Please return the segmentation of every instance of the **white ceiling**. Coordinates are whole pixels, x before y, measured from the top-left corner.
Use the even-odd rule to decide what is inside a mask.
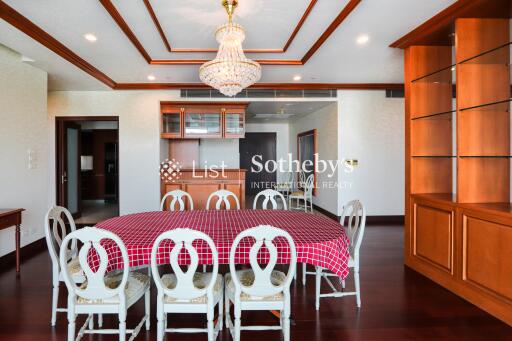
[[[388,45],[457,0],[363,0],[327,40],[306,64],[301,66],[263,66],[262,82],[290,83],[294,75],[302,75],[302,82],[343,83],[403,83],[403,66],[401,50],[389,48]],[[197,65],[149,65],[116,24],[98,0],[3,0],[5,2],[118,83],[145,83],[149,74],[157,76],[155,82],[199,82]],[[216,43],[213,35],[215,27],[227,20],[218,0],[150,0],[163,29],[173,48],[216,48]],[[235,19],[246,27],[247,38],[243,48],[281,49],[307,7],[310,0],[240,0]],[[0,19],[0,43],[35,60],[34,65],[49,72],[51,90],[104,90],[106,86],[47,49],[4,21]],[[213,53],[171,53],[167,51],[146,9],[142,0],[111,0],[142,44],[152,59],[207,59],[215,57]],[[247,54],[251,59],[300,59],[350,0],[319,0],[285,54]],[[355,41],[360,34],[368,34],[371,40],[364,46],[357,45]],[[89,43],[83,37],[84,33],[94,33],[98,38],[97,43]]]

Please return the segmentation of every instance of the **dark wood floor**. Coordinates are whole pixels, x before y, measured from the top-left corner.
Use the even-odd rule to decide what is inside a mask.
[[[357,310],[354,298],[322,299],[319,313],[314,308],[314,278],[309,276],[306,288],[300,282],[292,284],[293,310],[292,340],[494,340],[512,340],[512,328],[508,326],[418,274],[403,266],[403,247],[402,226],[372,226],[368,228],[362,248],[362,308]],[[55,328],[49,327],[51,298],[50,263],[47,253],[41,253],[23,262],[21,277],[17,280],[13,269],[0,269],[0,340],[65,340],[67,327],[66,315],[61,313]],[[180,326],[200,326],[205,316],[193,315],[179,315],[170,319],[169,325]],[[265,312],[242,314],[242,323],[278,323],[272,316]],[[266,332],[242,332],[242,340],[281,339],[280,332],[270,331]],[[142,315],[143,305],[142,300],[129,311],[128,325],[133,326]],[[207,340],[206,334],[188,335],[171,334],[166,340]],[[153,313],[151,332],[141,331],[136,340],[154,340],[156,323]],[[86,336],[83,340],[116,340],[114,336]],[[105,318],[106,327],[116,327],[115,318]],[[231,340],[225,329],[218,340]],[[61,288],[61,302],[65,303],[65,287]],[[153,289],[153,299],[157,289]]]

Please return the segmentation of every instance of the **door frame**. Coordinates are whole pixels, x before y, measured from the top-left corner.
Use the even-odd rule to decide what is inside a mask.
[[[64,187],[62,183],[61,178],[64,166],[64,162],[66,162],[65,144],[63,144],[65,122],[72,122],[77,123],[87,121],[110,121],[119,122],[119,117],[117,116],[55,116],[55,173],[56,205],[62,206],[65,204]],[[118,202],[120,201],[119,194],[119,180],[120,176],[119,161],[119,142],[118,144],[117,152],[118,170],[117,182],[118,198]],[[119,138],[119,123],[118,124],[118,140]],[[81,203],[79,201],[79,211],[81,207]],[[79,196],[80,194],[80,188],[79,190]],[[79,156],[78,160],[80,160]]]

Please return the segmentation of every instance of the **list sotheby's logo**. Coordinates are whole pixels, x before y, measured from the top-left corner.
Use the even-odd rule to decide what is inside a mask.
[[[180,162],[173,159],[172,160],[166,159],[160,165],[160,171],[161,179],[165,181],[171,182],[175,182],[180,178],[182,166],[181,166]]]

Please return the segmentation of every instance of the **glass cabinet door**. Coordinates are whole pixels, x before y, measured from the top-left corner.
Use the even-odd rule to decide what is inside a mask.
[[[244,115],[241,113],[235,113],[225,112],[225,137],[244,137],[245,132],[244,127]]]
[[[221,122],[221,113],[203,113],[185,112],[185,124],[184,133],[185,137],[222,137]]]
[[[177,112],[168,112],[162,113],[162,137],[171,138],[177,138],[181,137],[181,114],[178,110]]]

